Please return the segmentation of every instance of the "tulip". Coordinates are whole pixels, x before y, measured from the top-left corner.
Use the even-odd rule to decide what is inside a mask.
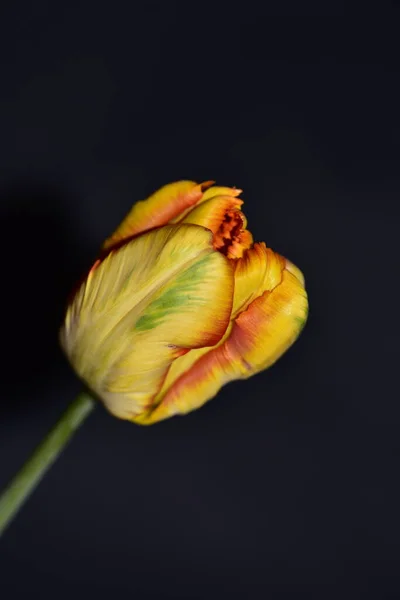
[[[90,390],[81,392],[68,408],[0,496],[0,536],[73,435],[93,410],[94,396],[101,400],[112,415],[144,425],[152,424],[177,414],[184,414],[198,408],[215,396],[223,385],[233,380],[247,378],[271,366],[294,343],[306,321],[308,306],[303,274],[292,263],[261,243],[254,243],[242,210],[241,189],[214,186],[212,181],[199,184],[187,180],[165,186],[144,201],[136,203],[120,226],[104,244],[98,257],[70,301],[60,333],[61,346],[75,371]]]
[[[308,306],[303,275],[297,267],[262,243],[254,243],[242,210],[241,189],[214,186],[211,181],[200,184],[190,181],[179,181],[165,186],[143,201],[136,203],[112,236],[107,239],[98,258],[70,302],[60,334],[62,348],[76,373],[114,416],[145,425],[196,409],[215,396],[221,387],[232,380],[245,379],[271,366],[296,340],[306,321]]]

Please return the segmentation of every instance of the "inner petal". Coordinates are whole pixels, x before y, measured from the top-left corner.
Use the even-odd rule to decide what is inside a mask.
[[[218,230],[214,235],[213,244],[214,248],[225,255],[229,258],[241,258],[245,250],[251,247],[253,241],[251,233],[246,228],[247,222],[243,213],[239,210],[227,210],[223,220]]]

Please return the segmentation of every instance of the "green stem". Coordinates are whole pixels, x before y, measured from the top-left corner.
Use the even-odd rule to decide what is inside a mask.
[[[26,500],[38,484],[46,472],[62,451],[75,432],[94,408],[95,402],[87,392],[81,392],[70,405],[53,428],[43,440],[11,482],[0,497],[0,536]]]

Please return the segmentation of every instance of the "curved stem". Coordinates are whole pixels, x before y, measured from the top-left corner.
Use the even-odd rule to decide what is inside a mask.
[[[36,487],[46,472],[62,451],[74,433],[80,426],[96,405],[94,399],[86,392],[81,392],[69,406],[59,420],[33,453],[0,496],[0,536],[11,521],[25,501]]]

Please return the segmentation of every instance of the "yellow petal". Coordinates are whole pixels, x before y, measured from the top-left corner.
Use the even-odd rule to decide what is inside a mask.
[[[228,211],[238,211],[244,202],[240,199],[231,195],[225,195],[223,196],[216,196],[208,200],[203,201],[194,207],[184,218],[181,222],[196,224],[208,228],[215,234],[220,227],[224,219],[225,215]]]
[[[177,414],[184,414],[201,406],[215,395],[223,385],[233,380],[247,378],[271,366],[291,345],[297,338],[306,321],[308,308],[307,295],[301,281],[285,268],[285,260],[262,245],[258,245],[258,251],[251,254],[252,258],[239,274],[240,287],[246,281],[260,286],[259,290],[260,296],[252,300],[252,293],[235,292],[237,307],[241,304],[246,307],[231,324],[222,340],[211,350],[194,350],[175,361],[161,391],[156,398],[157,406],[152,413],[139,421],[144,424],[150,424]],[[262,286],[271,286],[270,291],[263,291]],[[278,275],[276,265],[280,266]]]
[[[123,241],[137,234],[153,228],[162,226],[178,218],[188,209],[195,205],[202,197],[204,192],[214,182],[210,181],[199,184],[192,181],[179,181],[164,186],[145,200],[135,203],[128,214],[110,238],[105,241],[103,248],[108,249]]]
[[[203,183],[203,189],[204,191],[201,197],[196,204],[196,206],[201,205],[202,203],[212,199],[216,197],[225,197],[236,198],[242,193],[242,189],[240,189],[221,186],[207,185],[215,182],[206,182],[207,190]],[[169,222],[174,223],[183,222],[186,217],[188,213],[192,211],[192,207],[188,207],[188,208],[175,218]],[[240,200],[241,204],[244,202]]]
[[[287,259],[282,259],[284,260],[286,265],[286,269],[294,275],[300,282],[304,287],[305,284],[305,279],[303,274],[299,268],[290,261]]]
[[[235,288],[233,308],[233,317],[237,316],[240,312],[244,311],[253,300],[260,296],[266,291],[271,291],[281,282],[283,269],[285,268],[286,260],[271,249],[266,247],[265,243],[256,243],[253,247],[246,251],[241,259],[235,262]]]
[[[202,201],[208,200],[217,196],[225,196],[238,197],[242,192],[242,190],[234,187],[214,186],[210,187],[204,192],[203,196]]]
[[[233,269],[230,260],[212,249],[212,233],[198,226],[185,224],[166,226],[141,235],[111,252],[91,271],[70,305],[61,334],[61,343],[71,363],[81,378],[97,393],[111,413],[121,418],[133,420],[150,409],[152,400],[160,388],[174,359],[191,349],[215,345],[224,334],[230,319],[233,295]]]
[[[300,281],[291,273],[285,269],[282,275],[282,282],[270,292],[266,292],[250,304],[249,308],[238,316],[227,344],[228,353],[236,356],[242,363],[242,376],[246,378],[257,372],[270,366],[289,348],[296,339],[304,326],[307,317],[308,309],[307,295]]]
[[[235,319],[242,312],[247,309],[250,303],[265,292],[273,290],[282,280],[282,273],[285,266],[289,262],[271,249],[266,247],[265,243],[256,243],[252,248],[246,251],[242,259],[235,261],[234,266],[235,285],[231,320]],[[197,360],[210,351],[210,348],[201,348],[192,350],[178,359],[172,364],[162,388],[155,399],[156,404],[160,401],[166,392],[181,375],[192,367]],[[217,346],[226,341],[233,327],[229,327]],[[295,269],[301,274],[303,288],[304,286],[304,278],[299,269],[290,263],[291,267]]]

